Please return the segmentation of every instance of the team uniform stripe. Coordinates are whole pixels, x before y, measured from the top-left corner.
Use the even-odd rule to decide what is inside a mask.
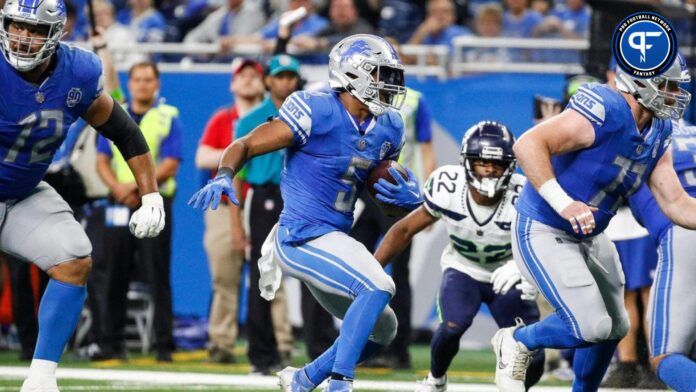
[[[576,94],[580,92],[586,94],[600,103],[603,103],[603,98],[597,94],[587,88],[581,87],[577,90]]]
[[[601,126],[603,124],[603,120],[582,106],[577,104],[574,104],[572,100],[569,104],[569,107],[574,110],[578,112],[582,115],[586,117],[590,120],[594,122],[595,122]]]
[[[295,248],[300,251],[322,260],[332,265],[358,282],[367,290],[372,291],[377,288],[366,278],[351,268],[341,259],[308,245],[302,245]]]
[[[307,135],[302,129],[300,125],[296,122],[293,117],[285,112],[286,111],[280,110],[280,116],[281,120],[287,124],[294,132],[294,133],[298,135],[303,145],[307,140]]]
[[[563,301],[554,286],[552,281],[546,272],[543,266],[533,250],[529,238],[529,230],[533,222],[532,220],[519,214],[519,218],[517,228],[518,236],[518,240],[522,245],[520,249],[523,256],[523,260],[536,281],[539,288],[543,290],[546,297],[555,303],[553,305],[564,313],[571,324],[572,331],[576,338],[583,339],[579,326],[571,311]],[[524,227],[521,227],[522,219],[524,219]]]
[[[296,95],[297,94],[293,94],[289,97],[300,107],[301,107],[306,114],[311,115],[312,111],[310,107],[303,100],[298,98]]]

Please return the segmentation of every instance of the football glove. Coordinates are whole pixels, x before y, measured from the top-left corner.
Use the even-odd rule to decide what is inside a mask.
[[[129,223],[130,232],[139,239],[156,237],[163,229],[165,225],[165,214],[162,197],[158,192],[154,192],[142,196],[141,201],[141,207],[132,214]]]
[[[535,286],[530,283],[526,279],[522,278],[520,283],[519,283],[514,287],[522,292],[520,297],[522,300],[529,301],[535,301],[538,295],[538,291]]]
[[[399,172],[395,168],[391,167],[389,172],[398,184],[395,185],[384,179],[379,179],[374,186],[377,191],[376,198],[383,203],[399,206],[409,211],[413,210],[420,206],[423,202],[423,198],[421,194],[417,179],[414,174],[410,169],[406,168],[408,176],[408,180],[404,180]]]
[[[219,174],[213,179],[208,181],[206,185],[194,194],[188,202],[188,204],[194,208],[205,210],[209,207],[214,210],[218,207],[222,194],[226,195],[233,204],[238,205],[239,203],[232,185],[232,178],[229,174],[225,173],[223,174]]]
[[[498,268],[492,273],[490,282],[493,284],[493,291],[498,294],[505,295],[514,285],[520,281],[521,275],[514,261],[515,260],[510,260],[502,266]]]

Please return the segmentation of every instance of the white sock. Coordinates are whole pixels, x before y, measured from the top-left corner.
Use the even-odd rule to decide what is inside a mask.
[[[29,373],[30,376],[53,376],[55,375],[58,364],[57,362],[39,359],[33,359],[30,366]]]

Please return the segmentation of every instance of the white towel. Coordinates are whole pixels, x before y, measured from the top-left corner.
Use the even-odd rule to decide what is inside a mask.
[[[276,224],[271,231],[262,246],[261,252],[261,256],[258,261],[258,265],[260,273],[259,286],[261,297],[269,301],[273,300],[276,292],[279,288],[282,280],[282,271],[277,259],[276,253],[274,250],[274,245],[278,228],[278,224]]]

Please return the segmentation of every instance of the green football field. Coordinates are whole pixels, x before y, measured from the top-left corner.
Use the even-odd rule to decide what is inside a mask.
[[[59,384],[62,392],[75,391],[239,391],[261,391],[278,390],[272,377],[248,377],[249,367],[245,360],[245,347],[238,347],[237,354],[239,363],[230,365],[215,364],[206,362],[207,355],[205,351],[179,352],[174,355],[174,363],[157,363],[152,356],[132,354],[128,361],[87,362],[78,360],[70,353],[66,354],[60,369],[66,373],[60,376]],[[357,373],[356,391],[411,390],[416,381],[427,375],[429,360],[429,346],[416,345],[411,348],[413,366],[412,370],[394,370],[379,368],[360,368]],[[492,390],[495,364],[495,357],[491,351],[462,351],[455,359],[448,373],[453,390]],[[16,361],[16,353],[0,353],[0,391],[17,391],[28,363]],[[299,345],[291,364],[299,367],[307,361],[303,348]],[[567,387],[567,383],[547,379],[541,385]],[[364,381],[366,388],[361,388],[360,381]],[[220,384],[216,385],[216,380],[220,380]]]

